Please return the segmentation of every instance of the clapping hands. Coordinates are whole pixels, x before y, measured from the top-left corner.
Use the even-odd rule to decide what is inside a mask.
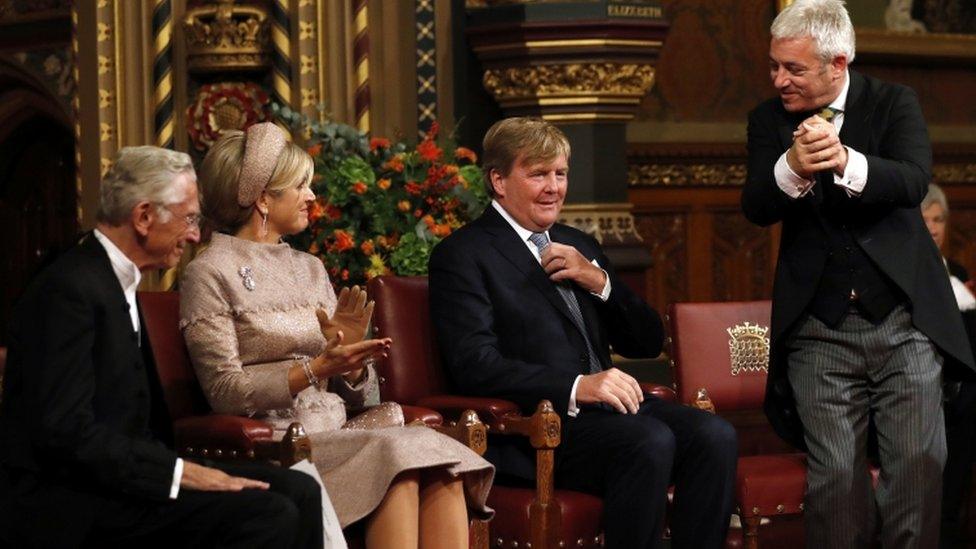
[[[386,356],[392,342],[391,338],[373,339],[365,339],[374,306],[373,300],[367,300],[367,293],[357,285],[352,288],[343,288],[339,294],[336,307],[331,317],[325,310],[319,309],[316,313],[322,334],[327,340],[326,348],[317,361],[320,365],[319,377],[328,377],[338,374],[344,374],[348,380],[357,380],[362,377],[364,361]]]
[[[344,341],[351,342],[358,342],[363,340],[366,335],[374,306],[374,302],[367,299],[367,293],[357,285],[351,288],[342,288],[339,294],[336,308],[331,318],[326,314],[324,320],[322,315],[318,315],[321,329],[323,334],[328,341],[337,340],[338,332],[342,332]]]

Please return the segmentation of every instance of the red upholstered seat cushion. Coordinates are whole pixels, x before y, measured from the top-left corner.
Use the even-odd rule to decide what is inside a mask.
[[[503,539],[503,547],[515,547],[512,541],[518,541],[518,547],[526,547],[525,543],[531,540],[531,525],[528,518],[530,506],[535,495],[535,490],[524,488],[516,488],[494,485],[486,503],[497,512],[490,525],[491,532],[490,547],[500,546],[497,539]],[[575,491],[554,490],[554,500],[561,508],[561,524],[559,530],[558,541],[565,543],[565,547],[593,547],[597,545],[596,541],[601,532],[603,504],[599,497]],[[581,539],[583,544],[579,545]]]
[[[802,512],[802,507],[806,484],[806,455],[801,453],[789,454],[750,456],[740,457],[738,461],[737,478],[737,501],[741,507],[741,517],[758,516],[772,516],[782,514],[793,514]]]

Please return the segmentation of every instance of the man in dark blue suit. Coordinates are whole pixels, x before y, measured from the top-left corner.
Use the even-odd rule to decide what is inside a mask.
[[[320,487],[310,476],[294,471],[256,465],[222,465],[220,469],[180,459],[172,449],[172,428],[134,296],[142,271],[176,266],[186,243],[199,240],[199,206],[195,175],[188,155],[154,147],[124,147],[102,183],[97,228],[35,278],[18,305],[13,318],[0,421],[0,547],[130,546],[135,547],[322,547],[323,532]]]
[[[554,126],[538,119],[512,118],[495,123],[484,139],[484,167],[493,201],[480,218],[449,236],[435,248],[430,261],[430,306],[444,363],[458,389],[470,395],[510,399],[529,412],[543,399],[551,401],[563,420],[563,439],[556,456],[556,486],[597,494],[603,498],[606,545],[612,548],[654,548],[661,540],[668,485],[674,482],[676,493],[671,525],[673,547],[706,548],[722,546],[729,521],[737,450],[734,430],[727,422],[711,414],[644,395],[635,379],[612,366],[610,350],[628,357],[655,357],[661,350],[663,331],[658,314],[616,277],[613,267],[594,238],[557,221],[566,195],[570,146],[564,134]],[[489,455],[501,474],[534,478],[534,464],[522,447],[492,445]]]

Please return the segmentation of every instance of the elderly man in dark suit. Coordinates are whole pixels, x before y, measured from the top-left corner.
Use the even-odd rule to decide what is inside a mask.
[[[563,438],[556,457],[556,485],[603,496],[606,545],[612,548],[651,548],[660,543],[668,486],[673,481],[677,490],[671,523],[672,547],[705,548],[722,546],[728,525],[737,449],[734,429],[719,417],[644,395],[635,379],[612,366],[610,348],[624,356],[653,357],[661,351],[662,327],[657,313],[619,281],[596,239],[557,221],[566,194],[570,147],[565,135],[554,126],[537,119],[511,118],[495,123],[484,139],[484,168],[494,200],[481,217],[448,237],[434,249],[430,262],[430,306],[444,362],[457,388],[468,394],[511,399],[528,412],[542,399],[550,400],[563,419]],[[489,457],[502,474],[534,478],[534,464],[523,448],[493,445]]]
[[[875,505],[880,515],[881,536],[884,547],[919,547],[937,544],[942,470],[946,454],[942,405],[942,361],[948,375],[967,375],[973,359],[939,254],[917,210],[930,180],[931,149],[919,104],[913,90],[867,77],[847,68],[854,57],[854,31],[842,1],[836,0],[796,0],[773,21],[769,60],[770,74],[780,97],[764,102],[750,113],[748,128],[748,178],[742,194],[743,212],[760,226],[783,221],[773,300],[771,367],[766,395],[766,412],[781,435],[809,452],[806,515],[807,547],[866,547],[873,539]],[[866,453],[869,420],[876,426],[882,472],[876,492],[871,490]]]
[[[14,312],[0,421],[0,547],[130,546],[135,547],[323,547],[322,503],[317,482],[303,473],[262,466],[222,466],[222,470],[178,458],[173,450],[170,422],[135,299],[141,271],[176,266],[186,243],[198,241],[200,212],[194,171],[188,155],[154,147],[124,147],[102,183],[97,228],[34,279]]]

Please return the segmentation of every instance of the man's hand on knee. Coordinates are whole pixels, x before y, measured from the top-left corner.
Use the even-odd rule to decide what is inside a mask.
[[[180,483],[182,488],[201,491],[240,491],[246,489],[258,489],[265,490],[269,488],[269,484],[261,481],[240,477],[231,476],[218,469],[207,467],[184,460],[183,474]]]
[[[621,413],[627,413],[636,414],[643,399],[643,393],[636,379],[615,367],[599,373],[582,376],[577,386],[576,401],[581,404],[606,403],[612,406]]]

